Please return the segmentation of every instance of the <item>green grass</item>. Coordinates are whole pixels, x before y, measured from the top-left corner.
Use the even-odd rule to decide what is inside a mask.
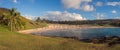
[[[32,35],[27,35],[29,34],[25,35],[27,34],[22,34],[15,32],[11,32],[4,27],[6,26],[0,26],[0,50],[120,50],[120,45],[117,45],[113,47],[107,47],[107,45],[105,44],[98,44],[86,43],[78,41],[73,39],[69,39],[57,37],[47,37]]]

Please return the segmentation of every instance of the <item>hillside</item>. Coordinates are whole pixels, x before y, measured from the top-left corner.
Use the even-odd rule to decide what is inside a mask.
[[[78,21],[80,20],[76,21],[51,21],[47,20],[48,23],[60,24],[64,24],[75,25],[89,25],[102,26],[113,26],[120,27],[120,19],[106,19],[102,20],[82,20]]]
[[[33,28],[44,27],[45,24],[43,23],[38,23],[25,18],[25,17],[22,16],[19,18],[23,19],[21,20],[25,22],[25,29],[29,29]],[[0,8],[0,20],[1,18],[3,14],[3,13],[8,14],[10,14],[10,10],[6,8]],[[0,23],[3,24],[5,23]]]
[[[9,9],[4,8],[0,8],[0,15],[1,17],[3,13],[9,13]]]

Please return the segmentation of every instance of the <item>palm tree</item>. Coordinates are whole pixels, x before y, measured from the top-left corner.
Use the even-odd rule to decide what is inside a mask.
[[[10,31],[16,31],[24,28],[24,24],[25,24],[22,20],[20,16],[20,13],[15,10],[17,9],[13,8],[10,10],[10,14],[3,14],[3,20],[7,25]]]

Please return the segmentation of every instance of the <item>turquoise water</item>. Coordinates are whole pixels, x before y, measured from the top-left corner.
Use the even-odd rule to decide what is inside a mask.
[[[80,39],[93,38],[97,38],[107,36],[120,36],[120,28],[91,28],[87,29],[67,29],[55,30],[51,30],[43,32],[39,32],[35,33],[38,35],[47,36],[52,36],[65,37],[76,37]]]

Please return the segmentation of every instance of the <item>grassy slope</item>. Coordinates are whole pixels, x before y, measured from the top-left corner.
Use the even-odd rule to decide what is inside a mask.
[[[7,50],[89,50],[87,49],[92,50],[98,49],[101,50],[120,50],[120,46],[119,45],[115,47],[109,48],[108,46],[107,48],[105,44],[99,44],[85,43],[71,39],[68,39],[56,37],[46,37],[40,36],[30,35],[22,34],[14,32],[12,32],[8,31],[5,27],[2,26],[0,30],[0,50],[4,50],[2,49]]]
[[[47,24],[43,23],[37,23],[28,19],[27,19],[22,16],[21,15],[21,19],[25,22],[25,26],[26,28],[24,29],[29,29],[34,28],[43,27]],[[3,13],[7,14],[11,13],[9,11],[9,9],[4,8],[0,8],[0,16],[1,18]]]

